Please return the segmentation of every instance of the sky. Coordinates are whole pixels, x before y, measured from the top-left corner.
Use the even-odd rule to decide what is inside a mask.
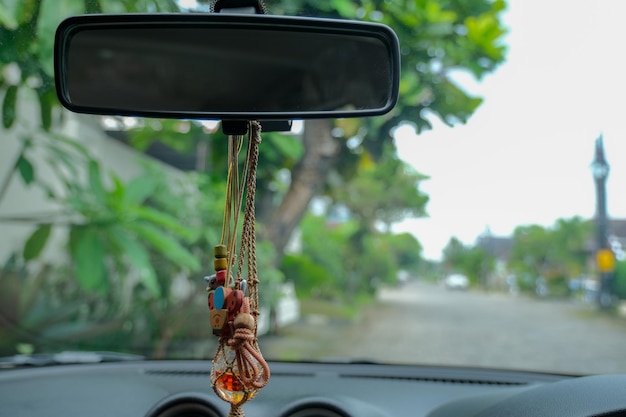
[[[612,218],[626,218],[626,63],[626,26],[622,23],[626,10],[626,0],[510,0],[503,20],[509,31],[504,41],[508,46],[507,60],[491,75],[478,82],[467,74],[456,74],[455,78],[468,92],[482,96],[484,102],[467,124],[449,128],[439,121],[432,130],[416,136],[411,126],[402,127],[396,135],[400,157],[431,178],[420,187],[429,195],[428,218],[407,220],[396,227],[397,231],[408,231],[416,235],[424,247],[424,255],[431,259],[440,259],[442,250],[453,235],[469,245],[488,230],[494,235],[507,236],[519,225],[536,224],[550,226],[559,218],[578,216],[592,218],[595,212],[595,190],[590,168],[596,138],[602,133],[608,162],[611,168],[607,183],[608,213]]]

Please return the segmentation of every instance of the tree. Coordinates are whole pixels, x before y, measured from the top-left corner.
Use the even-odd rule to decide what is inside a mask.
[[[564,271],[564,274],[571,278],[579,276],[585,272],[587,268],[588,258],[588,252],[587,245],[590,237],[593,231],[593,223],[578,216],[568,219],[558,219],[555,223],[553,231],[553,236],[554,242],[553,246],[554,252],[554,258],[560,262]]]
[[[363,158],[354,175],[340,184],[341,179],[337,179],[337,184],[328,191],[335,204],[346,207],[359,222],[366,231],[374,231],[379,224],[385,225],[386,230],[390,230],[392,224],[407,217],[419,217],[425,215],[425,206],[429,198],[419,190],[420,183],[428,177],[417,172],[407,164],[397,158],[393,149],[389,144],[386,148],[386,154],[376,163],[371,160]]]
[[[422,254],[423,248],[419,241],[411,233],[400,233],[400,234],[388,236],[389,243],[389,253],[393,254],[398,268],[409,271],[417,272],[423,262]]]
[[[125,183],[114,175],[104,177],[99,162],[80,142],[60,134],[64,119],[54,91],[52,57],[54,33],[59,22],[68,14],[103,12],[126,12],[151,7],[156,11],[176,11],[179,7],[171,0],[133,0],[101,2],[97,0],[63,0],[58,2],[32,0],[0,6],[0,87],[2,94],[2,129],[20,133],[10,136],[20,143],[20,149],[6,176],[0,180],[0,203],[12,181],[19,176],[26,185],[40,187],[58,207],[57,211],[16,219],[23,222],[29,221],[38,227],[25,243],[22,253],[12,256],[13,270],[23,271],[26,276],[19,280],[6,280],[2,284],[11,284],[2,297],[13,302],[3,304],[2,320],[9,318],[18,338],[2,337],[13,349],[16,341],[39,344],[54,341],[54,335],[85,341],[91,347],[97,346],[104,331],[109,342],[119,338],[121,348],[143,342],[137,336],[161,340],[155,351],[162,352],[181,328],[181,306],[187,308],[188,319],[190,303],[172,292],[173,277],[199,269],[200,263],[192,253],[192,244],[202,237],[187,221],[199,220],[169,214],[173,201],[180,216],[180,207],[197,201],[181,195],[170,195],[169,206],[156,200],[163,194],[159,187],[169,188],[172,184],[162,185],[155,175],[139,176]],[[37,264],[41,271],[37,275],[25,274],[31,262],[37,260],[54,228],[69,231],[67,250],[72,268]],[[42,155],[61,186],[52,187],[32,157],[36,154]],[[32,115],[22,103],[38,103],[39,115]],[[141,322],[145,326],[140,333],[127,324]],[[185,193],[190,189],[188,185],[176,189]],[[29,286],[36,288],[34,293],[23,289]],[[193,226],[206,226],[201,221]],[[152,319],[158,326],[148,325]],[[36,338],[43,333],[45,339]]]
[[[27,0],[0,7],[0,88],[2,95],[2,125],[4,129],[28,126],[27,134],[18,136],[22,147],[10,168],[9,175],[0,181],[0,201],[10,181],[19,176],[27,184],[40,186],[65,207],[63,222],[71,224],[69,252],[74,259],[74,273],[83,290],[101,296],[108,289],[117,289],[115,278],[105,273],[113,270],[139,273],[140,285],[133,287],[140,295],[146,292],[162,295],[155,303],[141,303],[141,311],[171,311],[180,317],[179,302],[168,297],[168,280],[179,271],[198,269],[191,256],[198,238],[206,244],[213,238],[192,236],[186,225],[180,226],[171,220],[181,214],[176,208],[143,191],[155,188],[138,186],[145,178],[125,183],[114,177],[103,179],[97,160],[73,141],[58,134],[64,113],[57,103],[53,88],[52,57],[54,31],[63,16],[74,13],[123,12],[149,8],[155,11],[178,11],[178,5],[172,0],[63,0],[57,1]],[[393,156],[385,157],[385,144],[391,141],[393,128],[403,122],[413,123],[420,131],[429,127],[428,112],[451,124],[466,120],[481,100],[465,95],[449,78],[452,68],[466,68],[478,76],[490,71],[502,60],[503,49],[499,44],[501,28],[497,17],[503,3],[477,0],[468,5],[459,1],[439,2],[424,0],[404,2],[360,1],[358,6],[347,0],[323,1],[277,1],[276,10],[320,11],[330,16],[382,21],[395,27],[403,46],[403,74],[400,105],[389,115],[375,119],[348,121],[319,120],[307,122],[301,145],[274,140],[270,150],[262,151],[263,161],[259,177],[261,190],[270,189],[271,193],[260,194],[258,200],[264,208],[279,202],[262,229],[281,252],[289,236],[304,214],[312,198],[331,189],[330,175],[338,176],[357,191],[361,186],[355,176],[362,174],[367,161],[381,162],[381,167],[398,167]],[[414,187],[398,193],[417,193],[418,202],[399,211],[392,205],[373,207],[375,214],[360,213],[370,227],[376,220],[387,224],[408,213],[420,213],[426,200]],[[68,170],[64,190],[56,190],[47,186],[31,156],[36,150],[50,154],[57,171]],[[35,219],[40,226],[27,242],[23,252],[26,258],[33,259],[40,253],[55,222],[49,219]],[[366,237],[357,235],[340,241],[350,249],[363,248],[365,254],[380,255],[386,244],[381,236]],[[163,124],[156,135],[165,140],[190,131],[202,142],[202,129],[195,123],[177,121]],[[377,276],[389,277],[394,267],[388,256],[380,258],[367,257]],[[33,128],[32,115],[20,114],[20,103],[26,98],[33,98],[38,102],[40,126]],[[180,328],[174,318],[162,337],[165,345]],[[290,172],[291,182],[283,197],[279,174],[286,171]],[[338,272],[347,285],[349,271],[360,271],[361,264],[349,263],[349,268]],[[94,275],[86,274],[90,258],[97,258]],[[220,152],[206,152],[212,163],[220,163]],[[91,308],[111,310],[115,307],[94,301]],[[206,140],[207,150],[221,137],[217,133]],[[73,175],[72,167],[82,167],[78,175]],[[128,243],[137,236],[141,244]],[[132,213],[135,217],[129,221],[125,213]],[[178,131],[186,123],[190,130]],[[164,318],[154,315],[156,322]]]
[[[333,172],[354,172],[354,166],[362,157],[376,160],[383,155],[384,144],[391,141],[393,129],[403,123],[412,123],[419,132],[432,126],[429,118],[434,115],[450,125],[466,122],[481,102],[480,98],[469,96],[449,76],[453,70],[466,70],[479,78],[492,71],[504,60],[505,48],[500,42],[505,31],[498,17],[504,8],[504,1],[475,0],[469,3],[456,0],[362,1],[337,0],[330,2],[314,0],[281,1],[271,7],[272,11],[282,14],[310,14],[378,21],[391,25],[400,38],[402,57],[402,79],[400,85],[400,100],[396,109],[386,116],[359,121],[352,129],[334,129],[338,122],[323,120],[307,121],[303,135],[304,153],[292,173],[290,187],[267,224],[266,235],[280,252],[315,195],[321,191]]]
[[[548,228],[538,225],[521,226],[515,229],[513,237],[514,241],[509,265],[510,269],[532,280],[539,278],[545,279],[555,292],[567,292],[567,280],[578,277],[586,271],[588,255],[586,248],[587,243],[592,231],[592,223],[577,217],[569,219],[558,219],[553,226]]]
[[[421,216],[425,214],[425,207],[428,197],[419,190],[419,185],[426,177],[418,173],[405,163],[397,158],[391,146],[387,146],[386,153],[378,163],[364,158],[353,176],[347,179],[336,178],[334,186],[327,191],[332,200],[332,208],[344,208],[355,227],[344,250],[347,272],[351,280],[349,293],[360,290],[371,292],[377,288],[378,283],[392,283],[396,281],[399,269],[404,268],[410,269],[416,267],[421,251],[419,243],[412,235],[402,235],[396,236],[391,233],[391,224],[408,216]]]
[[[474,283],[485,285],[487,275],[494,269],[494,261],[493,257],[489,255],[481,248],[477,246],[465,246],[458,238],[454,237],[450,239],[443,251],[443,261],[447,272],[456,272],[464,274]]]
[[[0,187],[0,202],[16,172],[27,185],[33,184],[43,188],[51,200],[58,202],[62,210],[50,217],[32,219],[38,226],[24,246],[24,259],[29,260],[36,258],[43,248],[56,222],[69,227],[69,247],[75,263],[76,275],[86,289],[102,292],[107,292],[106,267],[106,246],[116,259],[115,265],[125,264],[120,259],[125,258],[139,270],[143,283],[156,295],[160,290],[144,242],[171,259],[193,269],[199,268],[197,261],[182,247],[177,239],[190,234],[172,217],[142,205],[154,189],[156,183],[148,178],[138,178],[125,185],[118,177],[112,176],[113,187],[107,189],[100,172],[100,164],[85,148],[73,139],[61,136],[58,132],[61,119],[53,120],[53,115],[58,113],[59,104],[54,93],[53,54],[54,33],[58,24],[68,13],[123,12],[138,10],[138,6],[146,7],[146,2],[137,0],[107,2],[103,4],[98,0],[66,0],[57,3],[34,0],[23,2],[12,2],[9,6],[0,8],[0,41],[5,47],[0,55],[0,84],[5,90],[2,106],[3,129],[12,129],[17,124],[29,127],[26,134],[16,136],[23,143],[15,163]],[[29,157],[33,149],[44,152],[52,170],[64,185],[64,190],[56,190],[40,177]],[[19,100],[32,97],[34,92],[39,102],[41,120],[40,129],[26,122],[30,115],[18,114]],[[148,2],[155,10],[175,11],[179,8],[173,0],[152,0]],[[178,235],[174,238],[163,232],[163,228]]]
[[[529,274],[534,278],[540,277],[544,276],[549,268],[552,245],[550,234],[546,228],[538,225],[516,227],[513,236],[514,241],[509,265],[515,270],[522,273]]]
[[[394,234],[386,232],[362,233],[362,226],[357,220],[346,217],[338,221],[332,220],[331,216],[325,215],[316,216],[309,213],[303,218],[300,229],[302,245],[300,253],[285,255],[281,262],[281,267],[287,278],[294,281],[300,296],[332,299],[348,302],[360,294],[372,294],[381,284],[396,284],[398,273],[401,269],[416,272],[421,260],[421,246],[415,237],[408,233]]]

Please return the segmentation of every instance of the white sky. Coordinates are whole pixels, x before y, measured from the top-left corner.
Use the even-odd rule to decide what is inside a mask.
[[[425,247],[425,257],[437,259],[450,237],[455,236],[470,244],[488,227],[495,235],[509,235],[517,225],[528,224],[552,225],[557,218],[577,215],[593,217],[595,209],[595,193],[590,168],[596,138],[602,133],[611,170],[607,185],[609,216],[626,218],[626,86],[626,26],[623,22],[626,14],[626,0],[511,0],[503,21],[510,28],[506,41],[509,47],[507,62],[478,84],[468,76],[458,78],[467,90],[483,96],[485,101],[467,124],[449,128],[439,122],[432,131],[415,136],[411,128],[403,129],[398,135],[399,155],[431,179],[423,183],[423,190],[430,194],[429,218],[405,221],[398,229],[414,233]]]

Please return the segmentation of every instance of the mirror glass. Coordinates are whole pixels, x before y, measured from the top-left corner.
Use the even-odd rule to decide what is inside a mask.
[[[259,118],[322,116],[337,116],[382,114],[394,106],[397,78],[393,43],[379,33],[333,30],[323,31],[319,28],[281,27],[274,25],[215,25],[146,23],[139,25],[75,25],[66,31],[57,52],[57,85],[62,101],[75,111],[109,114],[223,118],[240,118],[253,115]]]

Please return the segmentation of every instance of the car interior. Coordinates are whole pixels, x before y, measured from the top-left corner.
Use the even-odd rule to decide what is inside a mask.
[[[581,417],[626,415],[626,375],[615,373],[582,374],[536,369],[421,363],[417,347],[407,347],[408,356],[383,361],[366,357],[264,357],[265,343],[279,344],[291,329],[305,326],[297,312],[285,313],[284,329],[275,320],[281,309],[264,308],[269,292],[264,286],[265,251],[257,240],[260,194],[271,187],[261,173],[269,153],[266,143],[278,143],[273,135],[293,131],[296,124],[319,126],[329,120],[338,120],[332,132],[351,129],[350,120],[375,120],[353,130],[370,131],[425,112],[394,113],[394,109],[405,108],[414,80],[404,74],[404,62],[412,59],[404,46],[404,34],[381,22],[312,15],[313,6],[334,12],[344,6],[413,8],[421,5],[434,14],[440,8],[496,7],[499,1],[363,1],[294,2],[292,8],[303,8],[298,16],[255,0],[219,0],[203,11],[163,13],[156,6],[178,2],[120,1],[119,12],[105,12],[104,2],[59,1],[62,9],[53,20],[55,37],[46,41],[52,73],[49,92],[60,105],[51,112],[55,125],[81,119],[94,130],[107,120],[148,125],[184,122],[186,127],[172,129],[172,137],[196,140],[209,130],[224,144],[214,151],[227,158],[222,175],[225,181],[213,186],[226,205],[201,208],[224,224],[205,249],[184,251],[141,222],[150,221],[173,232],[181,231],[175,219],[133,206],[133,196],[155,191],[147,180],[124,190],[119,178],[101,187],[94,178],[94,167],[72,173],[71,163],[58,171],[63,175],[89,178],[83,192],[86,200],[68,199],[83,217],[98,196],[122,196],[119,211],[133,232],[131,239],[109,240],[121,256],[96,265],[91,259],[75,262],[76,270],[92,278],[76,281],[92,292],[74,306],[60,297],[74,287],[63,284],[55,309],[30,316],[30,324],[40,320],[43,328],[58,316],[68,318],[56,331],[33,336],[27,326],[15,340],[21,351],[0,358],[0,416],[224,417],[229,416],[272,417],[499,417],[510,416]],[[80,351],[108,330],[96,327],[83,338],[73,337],[73,323],[106,305],[123,311],[125,304],[97,303],[98,296],[136,284],[130,303],[167,291],[155,277],[170,264],[150,262],[162,253],[184,266],[170,274],[193,277],[188,306],[198,300],[204,307],[204,317],[183,308],[159,315],[158,323],[187,322],[205,329],[214,352],[154,358],[128,350],[116,353],[116,339],[110,336],[111,345],[88,351]],[[37,257],[48,240],[60,247],[67,234],[71,256],[94,252],[100,244],[88,237],[88,227],[81,223],[69,233],[40,230],[27,249]],[[471,277],[456,272],[440,279],[437,295],[456,300],[473,296],[480,284]],[[332,319],[325,319],[302,345],[322,344],[352,333]],[[401,296],[410,292],[411,278],[394,283],[393,303],[407,320],[427,320],[408,309]],[[380,349],[392,351],[409,329],[400,319],[385,325],[392,337],[381,336]],[[167,308],[166,302],[148,305],[127,322],[110,322],[116,328],[149,326],[139,316]],[[21,6],[11,1],[0,5],[0,21],[8,28],[22,27],[8,15]],[[64,341],[62,353],[27,348],[46,337]],[[0,34],[0,50],[8,48],[10,37],[28,36],[26,29]],[[125,265],[129,258],[128,281],[112,279],[115,266]],[[155,243],[149,256],[132,242],[141,238]],[[284,286],[283,297],[302,293],[297,280],[294,287]],[[335,325],[340,329],[336,335],[325,339],[320,333]],[[38,285],[29,285],[30,292],[19,295],[37,300]],[[17,165],[22,176],[27,175],[29,165],[20,159]],[[24,1],[42,9],[52,1]],[[490,67],[486,59],[478,58],[471,65]],[[273,320],[262,332],[259,319]],[[0,327],[10,328],[11,318],[0,320]],[[428,103],[446,98],[419,96]],[[7,128],[8,104],[4,104],[3,120]],[[385,230],[386,223],[379,221],[372,230]],[[129,134],[120,127],[115,134],[125,138]],[[407,13],[409,27],[418,15]],[[7,69],[0,88],[7,90]],[[367,264],[366,254],[353,262]],[[309,321],[322,320],[320,315],[310,314]],[[176,206],[175,194],[164,197]],[[85,12],[84,3],[99,6]],[[80,216],[71,215],[65,220],[70,223]],[[200,234],[198,223],[189,230]],[[67,147],[80,153],[79,144]],[[62,161],[62,151],[51,156]],[[171,187],[185,191],[185,184]]]

